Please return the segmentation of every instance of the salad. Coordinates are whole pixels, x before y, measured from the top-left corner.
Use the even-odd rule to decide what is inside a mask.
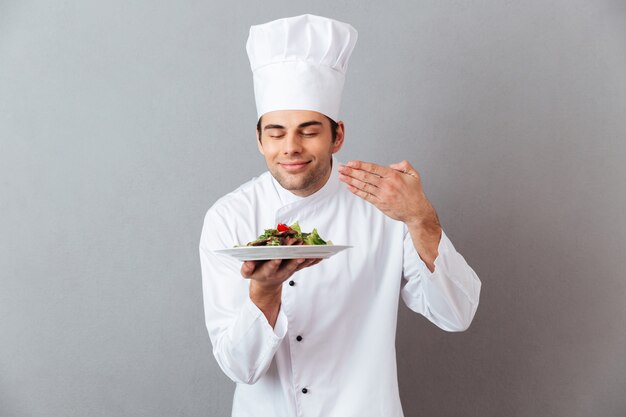
[[[290,226],[281,223],[276,226],[276,228],[268,229],[255,240],[248,243],[244,246],[281,246],[304,245],[331,245],[332,242],[323,240],[319,235],[317,230],[315,227],[311,233],[303,233],[298,223],[298,221]]]

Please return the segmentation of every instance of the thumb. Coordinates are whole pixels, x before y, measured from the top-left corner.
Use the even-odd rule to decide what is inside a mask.
[[[396,163],[390,165],[390,168],[402,172],[418,179],[420,178],[419,174],[412,166],[408,161],[404,160],[403,161]]]
[[[248,278],[250,278],[252,274],[256,268],[256,263],[253,261],[244,261],[241,268],[241,273],[243,277]]]
[[[403,160],[403,161],[389,165],[392,169],[400,171],[407,173],[415,173],[415,171],[409,162],[405,160]]]

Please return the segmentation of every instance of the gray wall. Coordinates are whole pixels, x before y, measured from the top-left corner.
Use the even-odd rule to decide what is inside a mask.
[[[216,366],[204,325],[197,246],[204,212],[217,198],[265,168],[254,143],[255,114],[251,78],[244,47],[249,25],[309,11],[351,22],[361,34],[350,65],[343,106],[348,138],[340,159],[363,159],[387,164],[407,157],[418,168],[449,237],[483,280],[482,301],[471,329],[461,334],[445,333],[403,307],[400,312],[397,346],[402,400],[407,416],[495,416],[623,417],[626,413],[626,167],[626,2],[617,0],[497,1],[400,1],[396,2],[318,1],[309,8],[286,1],[243,2],[59,1],[0,0],[0,416],[229,416],[233,386]]]

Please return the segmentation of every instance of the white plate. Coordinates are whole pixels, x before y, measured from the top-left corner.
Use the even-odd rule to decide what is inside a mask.
[[[353,246],[339,245],[296,245],[292,246],[249,246],[215,250],[213,251],[218,254],[230,255],[241,261],[254,260],[285,259],[310,258],[327,258],[339,252]]]

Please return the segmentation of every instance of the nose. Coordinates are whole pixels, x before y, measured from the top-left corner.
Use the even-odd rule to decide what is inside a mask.
[[[283,152],[285,155],[294,154],[298,154],[302,152],[302,138],[295,132],[289,132],[286,136],[283,142]]]

